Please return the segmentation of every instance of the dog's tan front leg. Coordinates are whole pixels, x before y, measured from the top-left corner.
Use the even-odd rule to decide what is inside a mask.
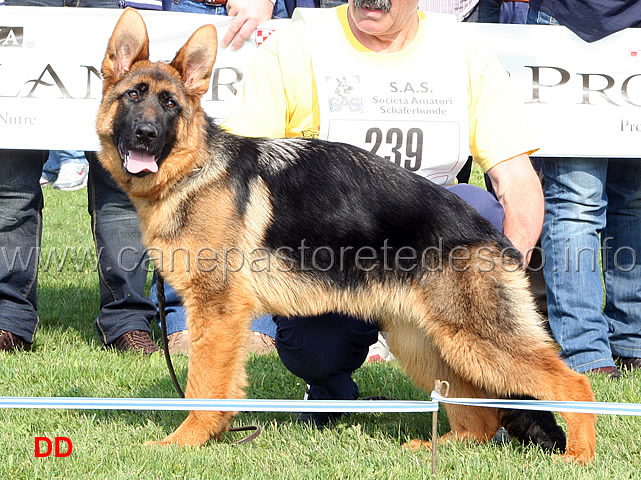
[[[219,398],[243,398],[246,381],[245,366],[247,333],[251,315],[247,312],[232,314],[228,312],[221,313],[220,309],[207,312],[201,309],[189,313],[188,320],[190,343],[188,380],[185,394],[186,398],[214,399]],[[147,444],[165,445],[173,443],[183,445],[203,445],[212,437],[219,438],[228,429],[235,412],[203,411],[190,411],[188,417],[175,431],[160,442],[147,442]]]

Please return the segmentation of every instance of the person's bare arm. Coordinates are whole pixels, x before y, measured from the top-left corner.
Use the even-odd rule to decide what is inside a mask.
[[[540,182],[527,154],[523,154],[498,164],[487,171],[496,195],[505,210],[504,233],[521,253],[524,265],[528,263],[531,251],[535,246],[542,229],[544,209],[543,196]]]
[[[227,7],[227,14],[235,17],[228,29],[221,43],[222,47],[225,48],[231,44],[233,50],[238,50],[252,34],[258,25],[272,17],[274,5],[270,0],[228,0]]]

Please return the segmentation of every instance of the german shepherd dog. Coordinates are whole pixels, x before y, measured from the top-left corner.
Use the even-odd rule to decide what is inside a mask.
[[[204,25],[192,35],[170,64],[149,61],[149,40],[144,21],[136,11],[128,8],[121,16],[110,39],[102,66],[103,94],[96,124],[101,144],[100,161],[131,198],[140,217],[143,240],[157,266],[185,301],[191,345],[186,396],[190,398],[242,398],[246,384],[245,363],[250,321],[259,314],[312,316],[338,311],[378,323],[388,334],[389,346],[415,384],[430,392],[436,378],[450,381],[450,396],[594,401],[588,377],[572,371],[561,360],[536,311],[520,261],[509,241],[468,205],[447,190],[357,147],[311,139],[267,139],[239,137],[223,131],[208,118],[199,102],[208,89],[217,50],[217,34],[214,25]],[[561,413],[567,425],[567,441],[551,413],[518,412],[477,407],[445,405],[452,431],[443,436],[446,440],[467,438],[486,443],[502,424],[516,438],[563,451],[562,458],[585,463],[592,461],[595,450],[595,415]],[[233,412],[190,412],[183,424],[158,444],[201,445],[228,430]],[[409,446],[416,447],[430,443],[413,440]]]

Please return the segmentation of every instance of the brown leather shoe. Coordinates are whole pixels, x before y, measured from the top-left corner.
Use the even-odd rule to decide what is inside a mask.
[[[590,372],[608,375],[608,380],[616,380],[622,377],[622,373],[617,368],[612,366],[606,367],[601,367],[590,370]]]
[[[109,345],[122,352],[129,351],[133,351],[149,355],[161,351],[155,343],[148,332],[139,330],[134,330],[127,332],[119,337]]]
[[[25,350],[29,350],[31,345],[12,333],[4,330],[0,330],[0,351],[8,351]]]
[[[273,338],[265,334],[258,332],[252,332],[249,343],[248,347],[248,351],[253,353],[260,354],[267,354],[271,352],[276,350],[275,341]]]
[[[631,370],[641,368],[641,358],[627,357],[622,357],[618,356],[613,359],[618,363],[621,368],[627,370]]]

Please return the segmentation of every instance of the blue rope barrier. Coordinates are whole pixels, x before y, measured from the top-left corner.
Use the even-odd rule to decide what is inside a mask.
[[[191,410],[214,411],[272,412],[412,412],[436,412],[440,403],[495,408],[503,408],[560,412],[641,416],[641,404],[606,402],[585,402],[465,398],[445,398],[433,390],[431,401],[347,400],[313,400],[235,399],[176,399],[154,398],[103,398],[81,397],[0,397],[0,408],[62,409],[111,410],[166,410],[187,411]]]
[[[154,398],[103,398],[81,397],[0,397],[0,408],[63,409],[78,409],[135,410],[182,410],[268,412],[433,412],[438,410],[438,403],[434,401],[423,401],[317,400],[312,401],[302,400],[242,399],[176,399]]]
[[[496,408],[505,408],[527,410],[600,414],[625,415],[641,416],[641,404],[618,403],[612,402],[585,402],[563,401],[523,400],[492,399],[470,398],[450,398],[444,397],[434,391],[431,394],[433,401],[452,404]]]

